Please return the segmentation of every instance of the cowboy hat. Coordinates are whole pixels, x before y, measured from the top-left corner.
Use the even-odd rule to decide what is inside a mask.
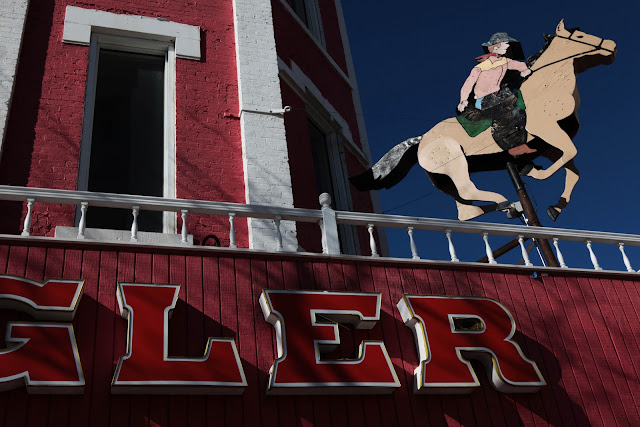
[[[511,37],[505,32],[498,32],[493,34],[490,39],[486,42],[481,44],[485,53],[488,53],[489,51],[488,47],[497,44],[504,42],[509,43],[509,48],[508,52],[505,56],[518,60],[524,60],[524,53],[522,49],[521,43],[516,39]]]

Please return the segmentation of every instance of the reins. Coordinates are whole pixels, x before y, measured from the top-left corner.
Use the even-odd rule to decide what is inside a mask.
[[[587,45],[592,47],[592,49],[588,51],[575,54],[555,61],[548,64],[546,64],[539,68],[531,71],[531,74],[527,78],[531,76],[534,73],[547,67],[554,64],[565,61],[572,58],[590,53],[601,49],[613,53],[613,51],[609,49],[602,47],[604,40],[603,38],[600,39],[600,43],[597,46],[590,43],[585,42],[578,40],[572,39],[571,37],[567,37],[558,35],[556,37],[562,38],[570,41]]]

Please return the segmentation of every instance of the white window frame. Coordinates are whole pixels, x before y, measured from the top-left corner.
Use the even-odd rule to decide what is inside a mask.
[[[99,55],[99,50],[103,48],[114,50],[160,56],[165,57],[164,88],[164,123],[163,198],[175,198],[176,188],[176,118],[175,74],[176,56],[174,43],[94,33],[91,36],[84,113],[78,180],[77,187],[79,191],[88,191],[88,185],[96,89]],[[174,212],[163,212],[163,233],[176,233],[176,218]],[[80,215],[76,212],[76,226],[78,226]]]
[[[326,115],[316,109],[307,102],[307,113],[308,117],[325,135],[325,140],[330,168],[330,172],[335,194],[331,194],[337,210],[344,210],[353,211],[353,203],[349,186],[346,184],[348,181],[348,174],[344,150],[345,140],[339,129],[337,129],[326,120]],[[339,224],[341,241],[343,244],[343,251],[348,254],[356,254],[360,253],[360,247],[356,227]]]
[[[303,0],[307,14],[306,19],[309,24],[307,27],[290,4],[285,0],[281,0],[286,9],[287,9],[311,37],[320,44],[322,48],[326,48],[326,44],[321,16],[319,7],[318,0]]]
[[[319,40],[323,47],[326,47],[322,22],[319,7],[318,0],[304,0],[305,4],[305,8],[308,14],[307,16],[307,20],[309,23],[309,29],[316,37]]]

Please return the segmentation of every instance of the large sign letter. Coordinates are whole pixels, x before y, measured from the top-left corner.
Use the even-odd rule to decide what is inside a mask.
[[[509,311],[498,302],[487,298],[406,295],[397,304],[406,326],[413,329],[420,360],[419,366],[415,370],[417,391],[427,393],[468,393],[480,385],[477,377],[468,359],[477,359],[483,364],[494,387],[501,392],[535,392],[546,384],[536,364],[525,356],[517,343],[511,340],[516,330],[515,323]]]
[[[72,324],[67,323],[9,322],[7,326],[6,343],[12,347],[0,350],[0,390],[7,390],[19,387],[26,383],[28,393],[82,393],[85,383]],[[28,313],[37,319],[72,321],[82,292],[83,282],[78,280],[47,280],[41,283],[22,278],[1,275],[0,280],[0,308],[20,310]]]
[[[278,357],[270,371],[268,392],[280,394],[359,393],[390,393],[400,385],[384,344],[378,341],[365,341],[360,344],[358,358],[350,360],[324,360],[320,354],[340,344],[338,323],[347,323],[363,329],[371,329],[380,317],[380,294],[265,290],[260,297],[260,303],[265,319],[275,327],[277,342]]]
[[[112,393],[146,393],[159,394],[172,393],[241,394],[247,384],[238,353],[233,339],[217,338],[208,338],[204,356],[196,359],[168,357],[168,332],[169,312],[175,307],[178,297],[179,285],[163,285],[124,283],[119,283],[117,291],[118,302],[122,316],[128,320],[127,354],[121,358],[116,369],[112,385]]]

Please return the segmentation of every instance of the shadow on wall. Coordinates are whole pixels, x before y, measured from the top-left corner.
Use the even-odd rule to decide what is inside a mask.
[[[31,5],[28,10],[20,57],[9,116],[0,161],[0,185],[28,186],[32,170],[49,168],[49,178],[55,179],[53,168],[49,165],[34,164],[34,146],[38,121],[45,129],[44,136],[39,136],[46,145],[43,149],[48,151],[53,145],[57,150],[67,152],[78,152],[80,141],[73,141],[69,133],[64,130],[60,119],[61,113],[53,111],[54,106],[41,106],[41,99],[45,97],[43,93],[43,79],[49,44],[52,33],[55,0],[44,0]],[[2,204],[0,223],[0,233],[14,234],[22,228],[22,220],[26,211],[20,202],[6,202]],[[34,211],[34,220],[40,215],[48,216],[49,208],[36,205]],[[60,208],[63,216],[73,215],[73,208]],[[38,221],[33,221],[35,229]],[[42,230],[41,234],[45,234],[47,230]],[[75,181],[70,185],[75,187]],[[48,184],[54,188],[54,183]]]
[[[0,172],[0,183],[19,186],[26,186],[29,172],[31,168],[31,160],[42,91],[45,63],[52,29],[54,0],[45,0],[31,6],[28,10],[12,100],[4,142]]]
[[[263,260],[258,258],[168,255],[140,251],[130,252],[91,251],[0,246],[0,265],[4,265],[2,272],[38,280],[51,276],[85,280],[84,294],[73,322],[83,368],[88,384],[82,396],[46,396],[28,395],[23,387],[0,394],[0,402],[6,401],[6,425],[36,424],[40,417],[51,425],[87,425],[109,419],[113,425],[145,425],[150,420],[160,425],[187,425],[187,421],[228,425],[297,425],[304,421],[317,425],[422,425],[426,420],[437,425],[445,425],[454,420],[464,425],[504,425],[532,423],[532,418],[522,419],[530,411],[550,424],[589,425],[590,421],[581,408],[565,391],[561,364],[551,350],[523,333],[515,336],[524,353],[536,361],[548,384],[537,393],[520,395],[499,393],[490,384],[481,366],[473,362],[482,386],[469,395],[416,395],[413,391],[413,372],[418,362],[412,332],[403,323],[394,304],[403,292],[436,293],[437,280],[419,280],[419,270],[369,266],[366,262],[356,263]],[[384,340],[402,386],[389,395],[313,396],[271,396],[266,394],[269,370],[276,356],[274,328],[264,320],[258,300],[263,289],[382,292],[381,318],[371,330],[340,329],[343,346],[334,356],[351,358],[363,339]],[[181,285],[179,300],[169,323],[169,354],[175,356],[202,357],[207,337],[227,337],[235,340],[249,384],[242,396],[116,396],[109,394],[114,368],[126,347],[126,321],[118,313],[115,290],[117,281]],[[25,319],[21,313],[1,311],[0,320]],[[483,291],[469,288],[473,294]]]

